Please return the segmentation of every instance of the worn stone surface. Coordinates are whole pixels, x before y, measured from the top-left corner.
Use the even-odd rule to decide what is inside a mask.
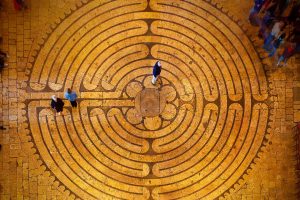
[[[299,62],[297,57],[291,59],[287,67],[277,68],[273,66],[274,61],[269,59],[262,60],[264,53],[260,47],[263,43],[256,36],[257,29],[249,25],[245,14],[250,10],[251,2],[241,3],[237,0],[204,1],[189,0],[185,1],[143,0],[112,1],[106,0],[85,1],[29,0],[27,10],[15,12],[11,1],[6,0],[1,15],[1,34],[3,38],[2,50],[9,52],[8,67],[1,71],[1,122],[7,129],[1,131],[0,140],[2,146],[0,161],[1,165],[0,190],[1,199],[224,199],[296,199],[295,146],[292,128],[299,117],[300,104],[295,93],[300,85],[298,70]],[[55,94],[63,99],[63,92],[70,87],[77,92],[79,107],[73,110],[66,100],[63,116],[57,116],[49,107],[51,94]],[[163,68],[158,85],[152,86],[151,81],[152,67],[156,60],[161,60]]]

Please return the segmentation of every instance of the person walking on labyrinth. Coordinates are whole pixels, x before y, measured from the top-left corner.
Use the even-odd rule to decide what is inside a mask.
[[[77,96],[76,92],[73,91],[69,88],[68,88],[64,95],[66,99],[68,99],[70,102],[73,108],[76,108],[77,107],[77,103],[76,98],[77,100]]]
[[[280,22],[276,22],[273,27],[271,31],[267,37],[266,39],[265,37],[263,48],[268,51],[271,51],[273,46],[272,47],[272,42],[280,36],[280,32],[281,30],[285,25],[286,24],[282,21],[278,21]]]
[[[285,33],[282,33],[278,38],[274,40],[272,44],[272,48],[269,54],[269,57],[273,57],[275,54],[277,50],[280,46],[283,42],[284,44],[284,39],[286,35]]]
[[[160,61],[157,61],[154,66],[153,69],[153,73],[152,73],[153,75],[152,82],[153,86],[156,82],[161,72],[161,65]]]
[[[64,102],[59,98],[58,98],[54,95],[52,96],[51,105],[51,109],[52,107],[55,111],[56,109],[57,114],[60,115],[61,115],[61,113],[63,110]]]

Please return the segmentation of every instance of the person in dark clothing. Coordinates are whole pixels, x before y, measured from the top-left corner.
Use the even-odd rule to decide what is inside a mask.
[[[259,24],[259,20],[258,16],[257,16],[265,2],[265,0],[255,0],[254,3],[254,5],[250,12],[249,19],[250,23],[254,26],[258,26]]]
[[[2,67],[7,66],[9,65],[6,63],[5,64],[5,59],[8,58],[8,55],[0,50],[0,68],[4,68]]]
[[[153,73],[152,84],[155,84],[157,80],[159,75],[160,75],[161,71],[161,65],[160,61],[157,61],[154,66],[153,68],[153,72],[152,75]]]
[[[294,26],[292,30],[291,30],[289,35],[287,39],[287,40],[291,41],[295,43],[299,43],[300,41],[300,19],[295,21],[294,20],[294,24],[293,22]]]
[[[299,3],[295,5],[292,9],[289,16],[288,17],[288,21],[291,23],[295,23],[300,16],[300,3]]]
[[[274,20],[276,18],[268,11],[267,10],[261,22],[258,36],[261,38],[266,38],[267,36],[267,31],[266,31],[270,26]]]
[[[52,97],[51,106],[54,110],[55,109],[58,114],[59,116],[63,110],[64,102],[59,98],[57,98],[54,94]]]
[[[287,7],[290,2],[290,0],[277,0],[278,2],[278,13],[280,17],[284,11]]]
[[[1,69],[5,67],[3,66],[6,66],[4,59],[1,57],[0,58],[0,67]]]

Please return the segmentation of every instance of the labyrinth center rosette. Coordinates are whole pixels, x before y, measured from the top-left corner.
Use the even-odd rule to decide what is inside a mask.
[[[31,70],[28,89],[31,97],[28,101],[28,118],[32,136],[40,157],[47,168],[72,194],[81,199],[108,199],[112,198],[129,199],[178,199],[212,199],[220,197],[242,179],[259,151],[265,136],[268,118],[268,108],[265,102],[268,96],[266,79],[261,62],[251,42],[237,23],[225,14],[212,3],[205,1],[180,0],[157,1],[130,0],[104,1],[96,0],[81,4],[54,27],[37,52],[33,52],[33,61],[29,66]],[[63,116],[56,116],[49,108],[50,97],[54,93],[61,97],[68,87],[78,92],[79,109],[72,109],[67,101]],[[152,68],[157,59],[162,62],[162,73],[156,86],[151,84]]]

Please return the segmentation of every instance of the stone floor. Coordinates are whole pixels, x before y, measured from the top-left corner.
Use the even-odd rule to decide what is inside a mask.
[[[295,165],[295,143],[292,128],[295,122],[300,121],[300,73],[299,58],[295,57],[290,60],[287,67],[279,68],[274,67],[274,60],[260,59],[266,55],[261,48],[262,41],[256,37],[257,29],[247,23],[247,14],[251,6],[251,1],[227,0],[210,1],[198,0],[93,0],[28,0],[28,10],[15,12],[11,0],[4,0],[0,18],[0,33],[3,38],[1,49],[9,53],[8,67],[1,71],[1,123],[7,129],[0,132],[0,141],[2,148],[0,154],[0,199],[162,199],[269,199],[290,200],[297,199],[297,179]],[[50,109],[50,97],[54,94],[62,98],[65,90],[70,87],[79,94],[78,109],[72,109],[69,102],[65,100],[65,109],[60,117]],[[162,73],[156,85],[151,84],[152,67],[157,59],[162,61]]]

